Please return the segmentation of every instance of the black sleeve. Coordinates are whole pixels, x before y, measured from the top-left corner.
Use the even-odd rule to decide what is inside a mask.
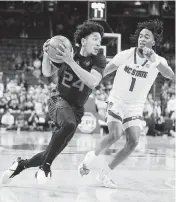
[[[103,75],[104,68],[106,67],[106,58],[103,54],[99,54],[97,55],[92,57],[93,67],[92,69],[94,69],[98,71],[99,73]]]
[[[55,67],[60,68],[61,67],[63,63],[58,63],[51,61],[51,62]]]

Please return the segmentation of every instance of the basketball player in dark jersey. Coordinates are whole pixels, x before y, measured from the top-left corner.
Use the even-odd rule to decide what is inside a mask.
[[[49,113],[56,126],[52,133],[52,137],[46,150],[33,156],[32,158],[24,160],[19,157],[7,171],[5,171],[2,177],[2,183],[4,184],[8,183],[11,179],[22,171],[27,168],[40,166],[38,172],[37,170],[36,177],[39,184],[44,184],[51,175],[51,171],[50,168],[53,161],[56,157],[67,145],[72,138],[81,119],[84,113],[84,105],[93,89],[98,85],[102,78],[103,71],[106,65],[106,59],[104,55],[99,53],[99,50],[104,32],[103,27],[97,23],[89,21],[87,21],[78,26],[74,36],[75,42],[80,48],[73,54],[63,45],[61,49],[58,49],[58,54],[57,52],[58,59],[62,59],[65,63],[59,64],[51,62],[47,54],[48,44],[49,46],[49,40],[43,45],[44,54],[42,64],[42,69],[43,75],[50,78],[57,85],[56,89],[52,91],[51,96],[48,102]]]

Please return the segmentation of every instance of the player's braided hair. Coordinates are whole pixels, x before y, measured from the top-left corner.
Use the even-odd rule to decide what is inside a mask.
[[[91,21],[85,21],[84,23],[78,26],[77,27],[75,34],[74,32],[74,36],[75,44],[76,44],[80,46],[81,44],[81,39],[89,35],[94,32],[99,32],[102,38],[104,34],[104,28],[99,24],[95,22]]]
[[[163,35],[163,23],[157,19],[155,20],[151,20],[143,22],[139,22],[137,26],[137,28],[134,34],[130,36],[130,39],[133,44],[137,45],[139,35],[142,29],[147,29],[151,31],[153,33],[155,41],[157,46],[159,46],[160,42],[162,41]]]

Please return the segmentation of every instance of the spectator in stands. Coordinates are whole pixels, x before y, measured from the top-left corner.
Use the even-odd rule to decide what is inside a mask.
[[[166,108],[169,117],[171,117],[172,113],[174,113],[176,110],[176,99],[175,94],[171,94],[170,97],[169,101],[167,103],[167,110]]]
[[[31,47],[28,47],[26,53],[28,59],[31,59],[32,57],[33,52]]]
[[[14,128],[14,116],[11,114],[9,109],[7,107],[6,113],[2,116],[1,120],[1,124],[4,129],[4,127],[9,130]]]
[[[7,107],[8,101],[6,98],[7,97],[4,97],[0,98],[0,113],[3,113]]]
[[[151,93],[149,93],[147,97],[147,99],[151,106],[154,107],[154,102],[153,97]]]
[[[165,120],[163,116],[161,116],[163,115],[159,116],[156,118],[155,125],[155,134],[158,136],[160,136],[164,134],[165,126]]]
[[[32,98],[33,97],[29,94],[27,94],[27,98],[25,104],[25,111],[32,112],[34,109],[34,104]]]
[[[21,82],[20,83],[20,78],[19,74],[16,74],[14,80],[17,84],[19,86]]]
[[[13,91],[14,87],[14,81],[12,80],[8,80],[8,83],[6,83],[6,92],[11,91],[9,92]]]
[[[156,101],[155,100],[154,105],[153,111],[155,120],[161,116],[161,101]]]
[[[38,47],[36,46],[35,45],[33,52],[33,57],[34,59],[38,58],[39,59],[41,55],[41,54]]]
[[[151,103],[152,102],[147,99],[145,104],[144,107],[143,114],[145,122],[146,120],[146,125],[147,125],[149,129],[147,135],[149,135],[154,136],[155,134],[154,130],[155,128],[155,121],[153,111],[153,107]]]
[[[23,84],[24,88],[27,89],[28,87],[27,81],[26,80],[26,76],[24,72],[23,72],[20,77],[20,85]]]
[[[43,114],[39,114],[38,118],[39,116],[38,123],[38,129],[41,131],[43,131],[46,124],[46,115],[44,112]]]
[[[167,81],[165,81],[161,89],[161,93],[160,97],[161,103],[161,110],[163,115],[165,115],[165,110],[167,106],[168,94],[169,89],[169,85]]]
[[[23,59],[21,55],[21,54],[18,53],[18,54],[15,60],[15,64],[16,70],[22,70],[23,68]]]
[[[109,81],[108,81],[105,87],[105,92],[106,90],[107,95],[109,95],[109,93],[112,88],[112,83]]]
[[[34,66],[33,74],[35,77],[40,78],[41,74],[41,62],[37,57],[33,62],[33,68]]]
[[[37,130],[38,120],[39,122],[38,117],[35,111],[36,110],[33,110],[30,116],[30,118],[29,116],[27,123],[28,121],[29,130]]]
[[[21,111],[19,115],[17,116],[15,124],[17,129],[17,131],[26,130],[28,130],[29,127],[28,126],[27,120],[25,118],[24,111]]]
[[[19,100],[17,99],[14,99],[10,100],[10,101],[8,105],[9,108],[12,113],[16,113],[19,112]]]
[[[174,82],[171,82],[169,89],[169,92],[173,94],[176,92],[176,86]]]
[[[26,93],[22,93],[19,98],[19,102],[20,100],[19,104],[19,108],[21,111],[25,111],[26,95]]]
[[[36,113],[38,116],[43,115],[44,111],[43,110],[42,102],[39,98],[35,98],[34,103],[34,108],[36,112]]]
[[[6,77],[4,85],[5,85],[5,91],[7,91],[7,86],[9,82],[10,84],[10,78],[8,77]]]

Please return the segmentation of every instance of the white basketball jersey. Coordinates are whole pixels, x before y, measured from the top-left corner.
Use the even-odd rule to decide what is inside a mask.
[[[137,53],[137,48],[133,48],[123,51],[118,54],[113,58],[112,63],[116,65],[118,67],[111,92],[110,93],[109,101],[111,97],[112,97],[123,100],[127,103],[131,103],[136,104],[134,103],[144,104],[148,93],[156,78],[159,71],[156,67],[156,63],[153,63],[144,58],[140,58]],[[156,54],[158,60],[163,61],[161,62],[167,64],[167,61],[163,58]]]

